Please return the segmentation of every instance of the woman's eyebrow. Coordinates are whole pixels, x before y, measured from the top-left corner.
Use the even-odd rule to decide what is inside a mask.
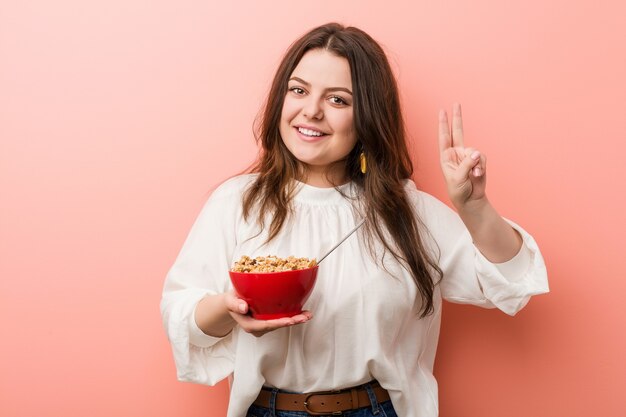
[[[342,91],[352,95],[352,93],[349,89],[342,87],[331,87],[324,90],[327,91]],[[296,81],[308,87],[310,87],[310,83],[309,83],[302,79],[298,77],[292,77],[288,80],[291,81]]]

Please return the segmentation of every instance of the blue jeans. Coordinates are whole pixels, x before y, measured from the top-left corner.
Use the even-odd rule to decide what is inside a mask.
[[[398,417],[390,400],[380,403],[377,401],[372,388],[368,383],[363,387],[367,390],[371,405],[354,410],[350,410],[342,412],[341,417]],[[307,412],[295,411],[281,411],[270,408],[261,407],[253,404],[248,410],[246,417],[311,417]],[[271,402],[273,406],[275,399],[275,394],[281,391],[277,389],[272,389],[273,394]]]

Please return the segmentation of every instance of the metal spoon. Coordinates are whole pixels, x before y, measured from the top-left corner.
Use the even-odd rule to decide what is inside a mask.
[[[349,237],[365,223],[365,219],[364,219],[359,223],[349,232],[335,245],[322,256],[319,261],[312,260],[309,264],[309,267],[314,267],[312,266],[318,265],[331,253]]]

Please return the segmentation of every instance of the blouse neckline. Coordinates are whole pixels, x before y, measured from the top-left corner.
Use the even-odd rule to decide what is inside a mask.
[[[356,197],[357,193],[357,186],[351,182],[335,187],[317,187],[295,180],[296,186],[296,190],[295,192],[294,201],[316,205],[326,205],[349,204],[350,202],[342,193],[349,197]]]

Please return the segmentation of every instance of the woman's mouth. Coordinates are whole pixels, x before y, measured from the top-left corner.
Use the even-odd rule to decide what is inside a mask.
[[[303,140],[309,142],[313,142],[321,140],[323,137],[327,136],[327,134],[317,130],[308,128],[300,127],[295,127],[299,137]]]

